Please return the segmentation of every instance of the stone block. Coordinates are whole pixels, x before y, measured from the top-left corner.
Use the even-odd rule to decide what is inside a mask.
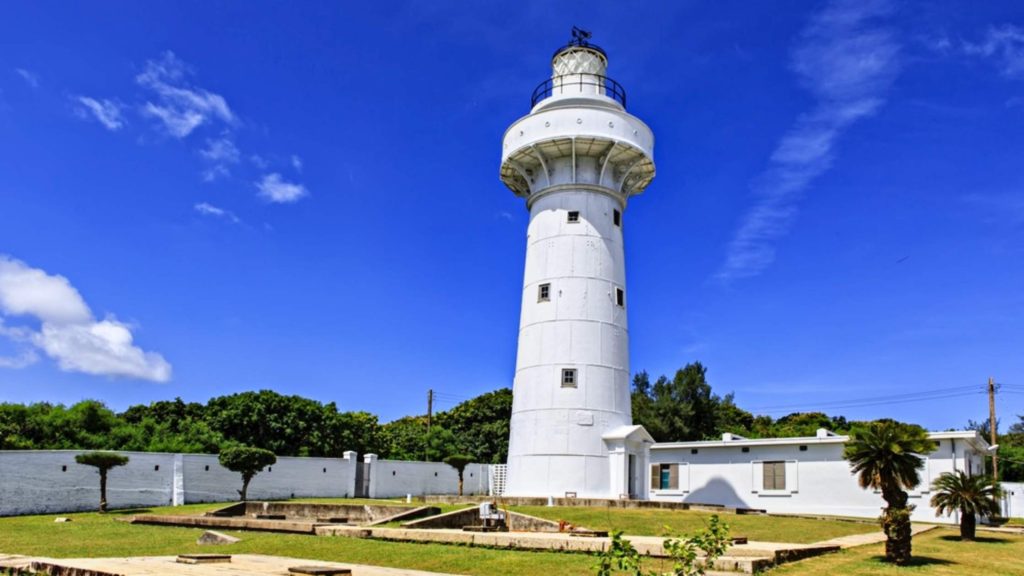
[[[202,545],[215,545],[232,544],[240,541],[240,539],[217,531],[207,530],[197,540],[197,544]]]

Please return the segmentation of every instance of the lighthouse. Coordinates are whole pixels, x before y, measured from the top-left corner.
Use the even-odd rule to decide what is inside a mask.
[[[650,436],[643,427],[632,425],[627,314],[629,305],[623,244],[628,198],[644,191],[654,177],[653,134],[648,126],[627,111],[626,89],[607,75],[608,59],[605,51],[589,42],[590,33],[574,28],[572,41],[552,55],[552,75],[533,91],[530,113],[513,123],[504,134],[500,176],[505,185],[525,201],[529,217],[505,494],[510,496],[647,499]]]

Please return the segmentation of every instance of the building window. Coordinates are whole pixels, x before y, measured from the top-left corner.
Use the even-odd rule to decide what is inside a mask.
[[[550,284],[548,283],[538,285],[538,302],[550,301]]]
[[[807,451],[808,449],[809,448],[805,445],[800,445],[799,447],[799,451]]]
[[[621,288],[616,288],[616,304],[620,307],[624,307],[624,290]]]
[[[750,449],[749,447],[742,447],[741,450],[741,452],[745,453],[749,453]]]
[[[763,490],[786,490],[786,467],[784,461],[763,462]]]
[[[694,455],[698,454],[699,450],[695,448],[693,448],[690,453],[693,455]]]
[[[563,369],[562,372],[561,387],[566,388],[577,388],[577,369]]]
[[[155,465],[154,467],[154,471],[159,471],[160,468],[159,465]]]
[[[567,222],[572,223],[579,223],[579,211],[569,211],[567,214]]]
[[[615,226],[620,227],[621,227],[621,213],[619,210],[615,209],[613,211],[613,222]]]
[[[651,489],[660,490],[677,490],[679,487],[679,464],[656,464],[651,466]]]

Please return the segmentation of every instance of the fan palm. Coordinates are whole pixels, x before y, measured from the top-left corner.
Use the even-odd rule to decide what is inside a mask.
[[[936,510],[936,515],[949,515],[956,511],[960,512],[960,534],[962,540],[974,540],[976,531],[976,516],[989,517],[999,515],[1001,511],[998,499],[1002,493],[999,486],[994,484],[989,476],[969,476],[962,470],[954,473],[944,472],[932,483],[932,488],[935,492],[931,499],[931,504]]]
[[[844,457],[850,464],[852,473],[857,475],[859,485],[863,488],[880,490],[887,505],[882,514],[881,523],[886,536],[886,560],[899,565],[906,565],[911,560],[911,534],[910,517],[913,507],[907,505],[907,491],[920,483],[920,470],[923,466],[922,454],[933,452],[936,446],[923,428],[890,420],[880,420],[871,423],[865,428],[854,431],[844,450]]]

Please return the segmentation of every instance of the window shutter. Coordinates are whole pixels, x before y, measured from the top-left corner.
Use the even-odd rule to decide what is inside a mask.
[[[655,490],[660,489],[660,465],[651,465],[650,470],[650,488]]]
[[[784,462],[778,462],[774,464],[775,489],[780,490],[784,490],[786,487],[786,470]]]
[[[763,481],[762,485],[764,490],[771,490],[775,488],[774,481],[773,464],[769,462],[765,462],[762,464],[763,474]]]
[[[679,488],[679,464],[671,464],[669,467],[669,488],[675,490]]]

